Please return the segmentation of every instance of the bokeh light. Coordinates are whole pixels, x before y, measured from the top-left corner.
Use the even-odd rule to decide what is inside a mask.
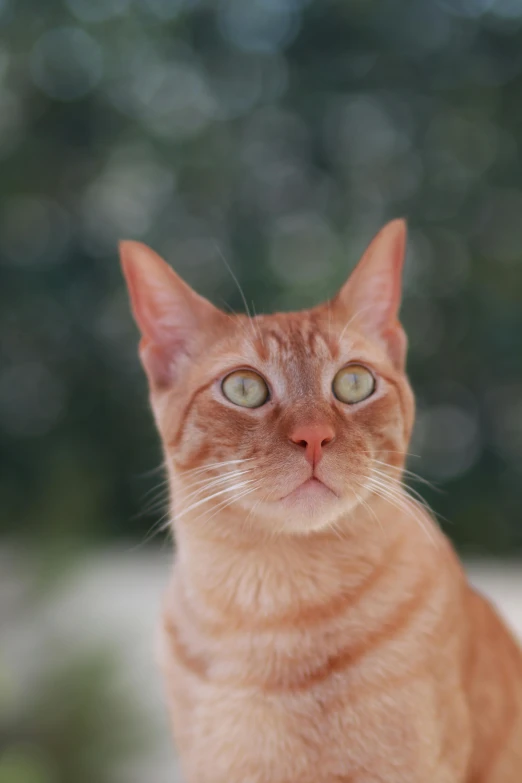
[[[187,280],[219,304],[243,306],[226,264],[230,265],[258,309],[299,307],[333,295],[381,223],[401,213],[409,218],[410,234],[404,284],[404,318],[410,339],[410,373],[419,397],[418,447],[423,471],[443,484],[451,482],[452,493],[428,498],[455,523],[450,532],[461,545],[492,541],[487,522],[489,499],[500,481],[507,508],[521,501],[517,475],[522,457],[514,390],[522,376],[522,203],[519,92],[522,85],[522,4],[516,0],[422,0],[410,8],[397,3],[377,15],[376,5],[260,0],[248,5],[232,0],[212,4],[199,0],[55,0],[32,26],[24,11],[5,1],[0,8],[9,32],[0,50],[0,152],[4,170],[5,196],[0,207],[2,417],[8,482],[13,453],[30,467],[37,482],[36,460],[17,445],[27,437],[102,454],[111,466],[98,477],[115,531],[142,530],[142,522],[128,523],[139,506],[139,491],[129,478],[159,458],[147,413],[144,383],[134,356],[134,335],[115,253],[119,238],[142,238],[168,257]],[[469,390],[474,402],[433,392],[449,380]],[[37,518],[28,493],[23,508],[6,514],[14,530],[19,516]],[[477,515],[476,494],[485,496],[471,534],[466,515]],[[522,528],[511,530],[513,547],[522,541]],[[9,392],[13,378],[22,387],[19,395]],[[37,380],[43,394],[32,397]],[[501,398],[509,414],[496,409]]]
[[[53,98],[66,101],[79,99],[90,92],[101,79],[103,66],[101,49],[92,36],[80,28],[62,27],[45,32],[36,42],[31,55],[31,70],[35,84],[44,92]]]

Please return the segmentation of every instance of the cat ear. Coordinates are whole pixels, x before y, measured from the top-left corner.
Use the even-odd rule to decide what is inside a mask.
[[[398,319],[401,297],[401,279],[405,252],[407,232],[406,222],[402,219],[397,219],[388,223],[373,239],[346,283],[334,299],[333,304],[342,308],[346,316],[353,318],[353,323],[365,333],[385,344],[391,358],[398,367],[404,367],[407,344],[407,339]]]
[[[133,241],[121,241],[120,246],[121,264],[128,288],[134,317],[142,335],[140,346],[140,356],[152,388],[167,387],[175,378],[181,360],[194,354],[201,340],[202,335],[213,321],[223,315],[212,304],[192,290],[159,255],[142,243]]]

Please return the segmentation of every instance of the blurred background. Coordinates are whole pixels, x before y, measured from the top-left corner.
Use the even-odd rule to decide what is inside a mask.
[[[419,488],[466,559],[473,577],[496,599],[522,633],[522,579],[518,562],[522,537],[522,0],[214,0],[0,0],[0,751],[0,783],[161,783],[175,780],[162,693],[154,667],[153,639],[161,589],[167,573],[170,543],[155,531],[165,506],[156,470],[161,459],[136,352],[137,338],[119,268],[116,245],[120,238],[143,239],[166,257],[188,282],[218,305],[243,309],[228,263],[257,311],[306,307],[334,294],[375,232],[391,217],[407,216],[410,228],[403,317],[410,339],[410,373],[419,404],[411,468],[439,488]]]

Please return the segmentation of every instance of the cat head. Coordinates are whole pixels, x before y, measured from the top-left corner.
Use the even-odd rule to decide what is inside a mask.
[[[139,242],[121,242],[121,258],[136,321],[142,334],[139,352],[149,383],[151,404],[161,438],[170,478],[176,517],[191,525],[202,525],[210,519],[244,520],[268,530],[302,533],[318,530],[349,514],[370,495],[379,475],[401,469],[411,432],[414,412],[413,396],[405,373],[406,337],[398,320],[406,231],[403,220],[393,220],[378,233],[344,286],[332,300],[305,311],[255,316],[225,314],[192,290],[155,252]]]

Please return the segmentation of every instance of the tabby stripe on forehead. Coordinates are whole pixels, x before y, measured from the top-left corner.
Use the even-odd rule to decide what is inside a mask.
[[[403,437],[408,438],[408,422],[407,405],[407,401],[405,396],[404,391],[400,384],[390,379],[388,379],[391,384],[396,389],[399,401],[399,405],[401,410],[403,427]]]
[[[181,440],[188,415],[198,396],[212,386],[216,379],[211,379],[211,380],[195,389],[185,407],[183,410],[179,427],[173,437],[169,440],[167,444],[169,447],[176,448]]]
[[[403,426],[403,436],[407,435],[408,422],[407,407],[407,401],[404,395],[400,384],[394,378],[389,376],[381,371],[380,373],[387,383],[388,383],[396,390],[400,408],[401,410]]]

